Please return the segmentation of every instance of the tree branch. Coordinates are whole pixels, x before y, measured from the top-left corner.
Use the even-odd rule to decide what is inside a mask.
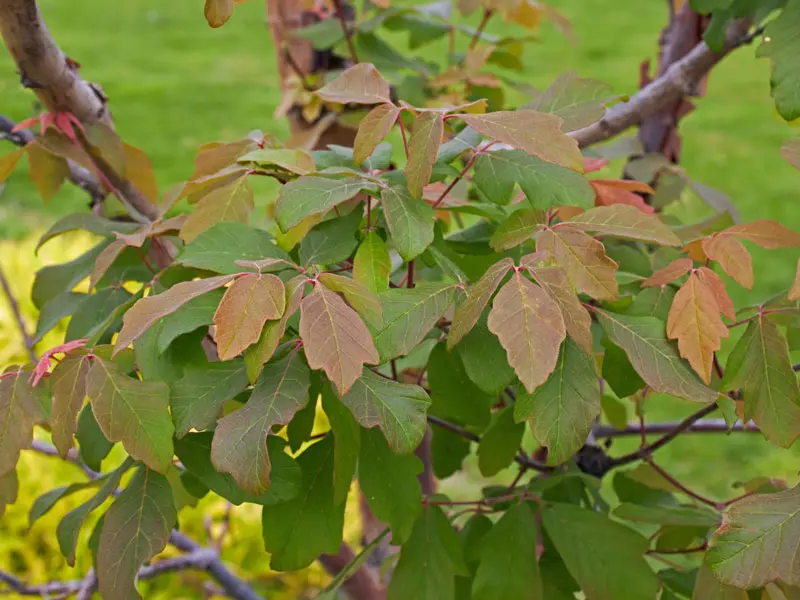
[[[51,113],[71,113],[84,125],[100,123],[113,127],[103,94],[79,76],[73,61],[68,60],[52,38],[41,16],[35,0],[4,0],[0,5],[0,34],[17,66],[24,86],[32,89]],[[126,179],[114,171],[106,162],[98,159],[95,163],[98,169],[109,181],[129,205],[144,219],[152,220],[159,216],[156,207]]]
[[[676,421],[646,424],[643,430],[638,423],[631,423],[621,430],[611,426],[597,426],[593,432],[595,438],[610,438],[634,435],[664,434],[670,432],[682,423]],[[753,423],[736,423],[731,429],[723,419],[704,419],[694,423],[682,432],[685,433],[724,433],[730,431],[740,431],[757,433],[761,430]]]
[[[104,199],[107,194],[97,179],[91,172],[72,161],[68,160],[68,164],[70,176],[70,181],[75,185],[86,192],[91,198],[91,205],[94,206],[100,203]],[[30,130],[24,129],[14,132],[13,129],[16,125],[12,120],[0,115],[0,138],[5,138],[15,145],[23,147],[35,139],[35,135]]]
[[[571,132],[569,135],[577,140],[580,147],[586,147],[608,139],[637,124],[675,100],[688,94],[694,85],[718,62],[733,50],[752,41],[753,37],[748,34],[749,20],[737,19],[730,24],[727,31],[725,46],[721,52],[714,52],[703,42],[699,43],[682,59],[672,64],[661,77],[657,78],[633,96],[625,103],[617,105],[609,109],[601,120],[585,128]]]
[[[36,363],[38,359],[33,349],[34,345],[33,339],[29,335],[17,301],[11,289],[8,281],[1,267],[0,269],[0,284],[7,298],[25,347],[28,355],[32,362]]]

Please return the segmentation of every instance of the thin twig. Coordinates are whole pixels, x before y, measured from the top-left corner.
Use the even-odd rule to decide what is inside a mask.
[[[333,2],[337,16],[340,22],[343,33],[352,59],[354,63],[359,63],[359,59],[353,43],[351,32],[349,28],[342,4],[342,0],[333,0]]]
[[[686,495],[691,497],[704,504],[720,510],[724,508],[724,504],[705,497],[693,491],[688,488],[658,465],[652,460],[652,456],[645,459],[650,466],[663,478],[677,488]]]
[[[482,19],[471,40],[470,39],[469,48],[470,50],[474,49],[479,42],[483,32],[485,29],[491,17],[495,12],[491,9],[485,9],[483,14]]]
[[[648,550],[645,554],[649,555],[672,554],[686,554],[690,553],[703,552],[707,550],[708,548],[707,544],[701,544],[703,545],[682,549],[678,549],[660,550],[656,549]]]
[[[0,283],[7,298],[16,322],[19,331],[23,339],[23,342],[29,357],[35,364],[38,359],[33,349],[34,345],[33,340],[27,332],[27,329],[17,301],[13,293],[1,267],[0,269]]]
[[[402,137],[405,155],[407,160],[409,157],[409,151],[407,135],[405,126],[403,122],[402,117],[403,112],[402,110],[398,113],[397,122],[398,122]]]
[[[704,419],[696,422],[682,432],[685,433],[725,433],[731,431],[758,433],[760,429],[753,422],[743,423],[739,422],[730,428],[724,419]],[[612,426],[604,425],[597,425],[593,431],[595,438],[610,438],[637,435],[641,435],[642,429],[640,423],[630,423],[623,429],[618,429]],[[678,420],[669,422],[651,423],[645,426],[644,433],[648,435],[669,433],[681,424]]]
[[[654,442],[634,452],[612,459],[611,466],[613,468],[625,465],[645,458],[649,456],[654,452],[673,440],[683,432],[688,430],[698,421],[709,414],[715,411],[718,407],[716,402],[706,406],[689,416],[679,423],[668,432]]]
[[[432,208],[435,209],[441,204],[459,181],[461,181],[472,166],[478,157],[483,152],[479,151],[475,151],[472,155],[460,173],[445,189],[436,201],[433,203]],[[482,150],[484,151],[489,147],[488,145]]]

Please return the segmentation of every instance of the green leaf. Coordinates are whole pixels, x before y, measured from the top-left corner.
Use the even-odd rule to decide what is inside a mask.
[[[315,167],[314,160],[308,152],[300,148],[291,149],[271,148],[258,148],[236,158],[238,164],[253,163],[268,170],[272,167],[276,166],[286,171],[300,175],[305,175],[315,171]]]
[[[800,394],[795,374],[790,360],[789,349],[785,338],[776,325],[762,314],[751,321],[747,329],[729,356],[721,389],[729,390],[740,388],[744,401],[744,420],[753,419],[766,437],[773,443],[786,447],[791,446],[800,433]]]
[[[99,290],[95,293],[84,297],[83,301],[74,312],[69,322],[65,337],[67,341],[83,338],[98,338],[105,334],[110,342],[110,335],[120,327],[122,323],[121,315],[117,313],[121,307],[127,306],[135,297],[122,287],[116,288],[110,287]],[[65,296],[61,296],[53,302],[59,302]]]
[[[338,505],[346,500],[358,462],[359,451],[361,447],[361,429],[350,412],[336,396],[331,385],[327,384],[322,387],[321,401],[322,407],[328,417],[334,436],[334,471],[333,475],[334,503]]]
[[[368,113],[360,122],[354,144],[354,160],[357,164],[361,164],[373,153],[376,148],[390,132],[395,123],[400,112],[399,108],[388,102],[377,106]]]
[[[28,521],[28,528],[32,527],[35,522],[46,514],[55,506],[58,501],[75,493],[93,487],[98,486],[105,480],[98,478],[99,479],[85,481],[71,484],[67,486],[55,488],[37,497],[33,503],[29,512]],[[15,473],[15,471],[9,471],[9,473]]]
[[[459,114],[458,116],[471,127],[490,138],[537,156],[542,159],[580,172],[583,170],[581,154],[576,141],[561,131],[563,121],[560,117],[531,110],[518,110],[516,111],[501,111],[481,115]]]
[[[800,564],[798,555],[796,531],[800,522],[800,486],[773,494],[757,494],[733,503],[726,508],[721,525],[711,538],[705,561],[718,580],[725,584],[748,589],[761,587],[772,581],[780,580],[789,585],[800,586]]]
[[[490,266],[479,280],[471,287],[468,297],[455,311],[450,331],[448,336],[447,347],[451,350],[474,327],[497,288],[501,282],[514,265],[513,259],[505,258]]]
[[[247,388],[248,380],[243,359],[235,359],[231,361],[210,363],[202,366],[187,366],[184,370],[183,377],[170,385],[170,404],[177,437],[184,437],[191,429],[202,430],[207,429],[215,423],[219,415],[224,401],[232,398]]]
[[[181,228],[180,237],[184,242],[189,243],[196,239],[199,235],[221,222],[232,222],[247,223],[250,214],[254,207],[253,191],[249,184],[247,176],[242,176],[225,185],[215,189],[200,199]]]
[[[428,381],[433,399],[433,409],[437,415],[452,418],[469,425],[483,427],[489,424],[491,416],[491,407],[496,401],[496,396],[485,393],[470,379],[458,353],[448,351],[443,342],[434,347],[428,359]]]
[[[605,112],[604,103],[614,98],[612,91],[610,86],[597,80],[579,77],[572,72],[559,75],[557,79],[552,82],[548,88],[523,108],[555,115],[563,119],[562,131],[569,132],[586,127],[600,120]]]
[[[679,356],[674,344],[667,341],[663,322],[654,317],[643,317],[623,315],[596,309],[595,313],[604,331],[611,341],[625,351],[634,369],[654,391],[666,393],[692,401],[708,403],[716,400],[718,393],[702,384],[699,378]]]
[[[6,372],[0,382],[0,476],[14,469],[17,463],[21,450],[29,448],[33,437],[33,429],[34,425],[43,421],[47,416],[37,396],[37,391],[32,388],[28,380],[31,375],[30,371],[19,370],[11,376]]]
[[[382,323],[382,313],[383,309],[377,295],[358,283],[355,279],[331,273],[322,273],[319,277],[319,282],[332,291],[342,294],[351,307],[355,309],[369,326],[380,327]]]
[[[111,237],[116,233],[128,234],[138,229],[139,224],[128,222],[111,220],[97,215],[93,212],[85,211],[70,214],[62,218],[49,228],[47,232],[41,237],[36,247],[35,253],[48,241],[64,233],[77,230],[83,230],[100,236]]]
[[[795,59],[800,51],[800,40],[796,35],[800,22],[800,0],[790,0],[777,18],[770,22],[764,33],[764,41],[757,51],[757,56],[770,58],[772,62],[771,80],[772,94],[779,112],[786,121],[792,121],[800,117],[800,70]]]
[[[455,574],[467,575],[459,539],[443,512],[436,506],[424,506],[416,521],[409,539],[402,547],[400,557],[390,582],[388,592],[388,600],[407,600],[411,598],[418,600],[455,600]]]
[[[259,339],[261,331],[268,320],[276,320],[281,317],[285,308],[285,290],[282,280],[271,274],[247,274],[236,278],[226,290],[214,316],[215,332],[214,336],[220,361],[225,361],[233,358]]]
[[[346,215],[330,219],[317,225],[310,230],[302,240],[299,251],[300,262],[305,265],[318,264],[333,264],[344,261],[352,255],[358,244],[356,236],[360,225],[362,216],[360,208],[357,208]]]
[[[98,590],[103,598],[116,599],[136,599],[141,598],[136,588],[136,576],[140,567],[160,552],[166,545],[170,533],[177,520],[177,512],[175,508],[171,486],[164,476],[145,467],[140,467],[127,487],[114,502],[106,514],[100,536],[97,555],[97,568]]]
[[[387,291],[389,287],[389,279],[392,269],[391,259],[385,244],[381,238],[374,232],[369,232],[359,247],[354,259],[353,270],[353,278],[375,294]]]
[[[430,404],[430,399],[425,391],[417,385],[401,384],[378,375],[369,370],[365,370],[360,378],[356,380],[349,392],[340,398],[342,403],[349,408],[356,420],[363,426],[367,428],[379,426],[393,451],[399,454],[408,454],[418,446],[424,436],[427,427],[426,412]]]
[[[244,491],[257,495],[269,489],[271,461],[267,449],[267,438],[275,424],[287,425],[297,411],[304,407],[308,401],[309,372],[300,355],[294,352],[279,362],[267,365],[255,387],[246,405],[220,419],[217,425],[212,446],[211,459],[216,469],[221,472],[230,473]]]
[[[46,334],[59,324],[62,319],[73,314],[88,297],[85,293],[66,292],[56,298],[48,302],[41,308],[33,338],[34,343],[41,341]]]
[[[657,216],[646,214],[634,206],[619,204],[608,206],[598,206],[573,217],[567,221],[571,226],[586,231],[591,231],[602,234],[670,246],[677,246],[681,244],[679,239]]]
[[[75,556],[79,533],[88,515],[103,504],[119,487],[122,475],[132,466],[132,462],[129,458],[117,469],[110,474],[96,494],[91,498],[65,515],[59,523],[56,529],[56,535],[61,553],[64,555],[69,565],[74,567],[75,561]]]
[[[88,277],[95,265],[97,258],[111,241],[106,240],[70,262],[43,267],[36,273],[31,293],[31,298],[35,306],[41,310],[46,303],[73,289],[79,282]]]
[[[536,209],[526,209],[515,212],[501,224],[492,236],[490,243],[493,249],[499,252],[515,247],[530,239],[533,235],[546,221],[546,215],[542,210]]]
[[[226,275],[179,283],[160,294],[149,296],[138,301],[123,317],[123,327],[117,339],[114,353],[117,354],[137,339],[148,329],[164,317],[175,312],[182,306],[197,297],[226,285],[235,278],[231,275]]]
[[[62,458],[66,458],[68,452],[73,446],[73,437],[77,429],[78,415],[84,403],[86,386],[85,381],[89,366],[86,356],[68,355],[61,360],[51,373],[50,381],[53,398],[50,420],[53,442]]]
[[[326,50],[332,48],[338,43],[344,40],[344,33],[338,19],[324,19],[308,26],[292,30],[287,32],[291,37],[308,40],[312,45],[315,50]]]
[[[408,143],[408,161],[405,171],[409,191],[412,197],[416,199],[421,198],[424,186],[430,181],[432,169],[437,156],[443,133],[444,117],[440,112],[424,112],[416,119],[412,133]]]
[[[455,289],[452,285],[429,283],[422,283],[411,289],[398,288],[391,289],[379,296],[383,307],[383,326],[374,333],[375,345],[379,353],[381,362],[385,362],[392,358],[408,354],[423,340],[425,336],[435,325],[452,303]]]
[[[109,453],[113,446],[112,442],[108,441],[96,421],[90,405],[86,404],[81,411],[78,420],[77,430],[75,436],[79,446],[79,454],[81,459],[87,466],[96,471],[100,471],[102,461]]]
[[[367,429],[362,432],[359,460],[359,486],[372,512],[380,521],[388,524],[392,531],[392,544],[397,545],[404,543],[410,536],[421,505],[422,493],[417,475],[422,472],[422,462],[412,454],[400,456],[394,453],[387,443],[383,435],[376,429]]]
[[[536,552],[537,527],[533,512],[527,503],[518,503],[509,508],[502,517],[480,541],[480,559],[472,586],[472,600],[508,600],[513,599],[536,600],[544,600]]]
[[[284,232],[297,225],[304,219],[312,215],[323,214],[338,205],[352,198],[362,191],[376,189],[374,184],[362,180],[354,177],[314,176],[303,176],[281,187],[275,207],[276,211],[275,216],[278,226]]]
[[[603,344],[605,350],[602,363],[602,377],[619,398],[628,398],[647,385],[634,369],[625,351],[604,337]]]
[[[644,506],[639,504],[623,503],[614,509],[613,514],[619,518],[634,522],[651,523],[663,525],[688,526],[715,527],[719,525],[720,517],[718,513],[704,508],[691,506],[663,507]]]
[[[476,148],[481,141],[481,135],[474,129],[466,127],[454,137],[440,146],[437,162],[445,164],[451,162],[468,150]]]
[[[174,340],[184,334],[194,331],[199,328],[213,324],[213,318],[223,296],[224,292],[220,290],[215,290],[197,297],[183,305],[173,313],[161,318],[151,327],[159,330],[156,349],[159,354],[163,354]]]
[[[275,244],[273,237],[265,231],[251,227],[243,223],[233,222],[221,222],[204,231],[182,249],[176,257],[177,263],[226,275],[234,274],[243,271],[234,261],[255,261],[267,258],[290,260],[289,256]],[[265,267],[264,271],[271,270]]]
[[[302,473],[302,482],[298,496],[292,500],[264,508],[262,514],[262,523],[265,548],[271,555],[270,568],[276,571],[294,571],[309,565],[322,553],[337,553],[341,547],[345,503],[334,504],[333,476],[334,466],[334,445],[333,436],[327,436],[304,451],[298,459]]]
[[[212,439],[214,434],[210,431],[200,433],[189,433],[181,439],[175,439],[175,453],[185,468],[205,486],[238,506],[243,502],[249,502],[267,506],[286,501],[296,497],[300,488],[301,474],[298,464],[284,452],[285,442],[277,436],[268,436],[267,441],[267,451],[272,460],[270,475],[270,489],[259,495],[246,494],[229,474],[217,472],[211,460]]]
[[[511,280],[503,286],[496,296],[487,322],[490,331],[496,335],[507,352],[508,362],[513,367],[525,388],[531,393],[540,385],[545,382],[556,366],[558,357],[558,350],[566,336],[566,330],[560,308],[547,293],[527,279],[519,272],[515,272]]]
[[[357,313],[344,302],[339,296],[322,285],[318,285],[302,301],[300,309],[300,335],[304,345],[304,350],[310,367],[315,370],[324,369],[328,377],[336,386],[339,394],[345,394],[362,373],[364,364],[379,364],[379,357],[374,345],[372,337]]]
[[[542,520],[545,530],[570,573],[580,585],[587,600],[651,600],[657,597],[660,584],[645,560],[644,555],[649,546],[648,540],[637,532],[610,520],[604,514],[566,504],[554,503],[542,508]]]
[[[513,461],[521,445],[524,432],[524,424],[514,422],[514,408],[509,406],[494,415],[490,424],[481,437],[477,452],[479,470],[484,477],[491,477],[510,465]]]
[[[499,395],[516,377],[515,373],[506,360],[506,353],[499,341],[488,329],[485,318],[482,318],[464,339],[459,343],[457,350],[469,379],[479,387],[484,393],[495,396]]]
[[[391,103],[390,92],[390,86],[373,64],[362,62],[348,69],[331,82],[315,92],[323,101],[345,104],[349,103],[372,104],[387,102]]]
[[[406,188],[398,185],[392,185],[381,190],[381,204],[392,241],[401,257],[406,261],[411,261],[425,250],[434,241],[434,229],[435,213],[429,204],[423,200],[416,200],[411,196]]]
[[[749,596],[745,590],[740,589],[730,586],[726,586],[716,579],[706,564],[702,564],[698,571],[692,597],[693,600],[748,600]]]
[[[126,375],[116,363],[95,357],[86,379],[86,393],[99,426],[110,441],[121,441],[130,456],[143,462],[154,470],[164,472],[171,463],[173,452],[172,439],[174,428],[169,412],[169,388],[164,382],[145,382]]]
[[[518,184],[534,208],[546,211],[555,206],[577,206],[588,209],[594,205],[595,194],[589,182],[581,174],[570,169],[547,162],[521,150],[485,151],[476,161],[474,173],[474,182],[480,192],[489,200],[498,204],[507,204],[511,201],[516,184]]]
[[[436,427],[432,429],[431,451],[433,472],[438,479],[446,479],[461,469],[463,461],[470,453],[470,441],[446,429]]]
[[[518,421],[527,420],[537,441],[548,448],[548,464],[556,465],[568,460],[582,447],[601,408],[600,392],[594,359],[585,353],[572,338],[567,338],[561,349],[555,369],[546,382],[531,394],[519,394],[514,409],[514,418]]]

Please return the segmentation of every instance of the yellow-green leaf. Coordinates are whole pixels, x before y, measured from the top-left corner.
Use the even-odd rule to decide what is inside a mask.
[[[391,260],[385,244],[381,238],[374,232],[369,232],[359,247],[354,258],[353,271],[353,278],[374,293],[385,292],[389,286],[389,279],[392,269]]]
[[[378,145],[390,132],[397,119],[400,109],[391,103],[384,103],[372,109],[360,122],[357,134],[354,143],[354,160],[359,165],[370,156]]]
[[[613,236],[671,246],[679,246],[681,243],[679,239],[657,216],[644,213],[634,206],[623,204],[615,204],[608,206],[598,206],[572,217],[567,223],[574,228]]]
[[[6,372],[0,382],[0,476],[15,468],[21,450],[29,447],[33,437],[33,429],[34,425],[44,420],[46,416],[42,406],[29,382],[30,371],[21,371],[15,372]]]
[[[376,294],[372,292],[354,279],[331,273],[324,273],[319,276],[319,281],[330,290],[343,294],[346,300],[360,315],[370,327],[379,328],[382,323],[382,306]]]
[[[392,240],[400,256],[407,261],[412,260],[426,249],[434,241],[434,229],[435,213],[429,204],[421,199],[414,199],[405,187],[393,186],[381,189],[381,203]]]
[[[3,183],[14,170],[24,153],[24,149],[18,149],[0,157],[0,183]]]
[[[28,156],[29,174],[30,178],[45,202],[49,201],[57,192],[70,175],[69,165],[65,159],[49,152],[34,141],[24,148]]]
[[[220,222],[238,222],[247,223],[250,213],[254,207],[253,192],[246,177],[239,177],[232,182],[216,189],[204,196],[199,201],[181,229],[180,238],[188,244],[203,232]]]
[[[207,22],[212,28],[216,28],[220,27],[229,20],[233,13],[234,7],[234,0],[206,0],[204,12]]]
[[[408,144],[409,156],[405,171],[409,191],[414,199],[420,199],[425,185],[430,181],[433,165],[436,160],[443,132],[443,115],[435,112],[423,112],[414,123],[414,128]]]

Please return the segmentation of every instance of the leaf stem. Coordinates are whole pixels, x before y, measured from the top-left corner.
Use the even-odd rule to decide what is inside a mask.
[[[407,288],[414,288],[415,266],[413,258],[408,264],[407,273]]]
[[[478,43],[491,17],[495,12],[491,9],[485,9],[483,15],[482,19],[471,40],[469,44],[469,50],[473,50]]]
[[[404,148],[406,159],[410,158],[409,157],[409,150],[406,129],[402,119],[403,109],[398,114],[397,120],[402,136]]]
[[[693,491],[688,488],[658,465],[655,462],[651,457],[644,459],[660,476],[680,490],[684,494],[693,498],[702,503],[710,506],[716,509],[720,510],[724,507],[724,503],[718,502],[705,497]]]
[[[433,203],[432,208],[435,209],[441,204],[459,181],[461,181],[466,174],[473,165],[478,157],[484,151],[475,151],[467,162],[462,170],[459,174],[445,189],[437,200]],[[489,147],[488,145],[484,150]]]
[[[359,63],[359,59],[353,43],[351,32],[349,28],[342,4],[342,0],[333,0],[333,2],[337,16],[340,22],[343,33],[352,59],[355,63]]]

